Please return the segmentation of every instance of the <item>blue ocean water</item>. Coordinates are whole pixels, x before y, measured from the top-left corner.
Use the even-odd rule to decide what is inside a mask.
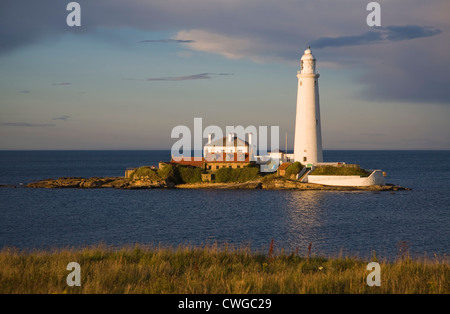
[[[324,151],[324,161],[342,161],[359,164],[366,169],[381,169],[387,172],[387,182],[411,188],[411,191],[383,192],[285,191],[255,190],[187,190],[165,189],[140,190],[90,189],[31,189],[20,186],[40,179],[63,177],[123,176],[125,168],[147,165],[155,165],[170,158],[170,151],[0,151],[0,184],[19,186],[15,188],[0,188],[0,247],[39,248],[70,247],[104,243],[117,246],[137,243],[174,246],[181,244],[200,245],[215,242],[248,245],[257,250],[267,248],[273,238],[277,250],[284,248],[287,252],[296,250],[305,255],[310,242],[313,254],[327,255],[342,254],[368,257],[374,250],[379,258],[395,258],[399,253],[399,245],[408,246],[411,256],[449,255],[450,248],[450,151]]]

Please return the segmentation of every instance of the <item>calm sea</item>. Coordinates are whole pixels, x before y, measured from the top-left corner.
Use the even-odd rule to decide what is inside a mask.
[[[14,184],[18,188],[0,188],[0,247],[39,248],[69,247],[103,243],[117,246],[137,243],[176,246],[180,244],[200,245],[215,242],[248,245],[257,250],[267,248],[273,238],[276,250],[297,251],[305,255],[310,242],[313,254],[330,255],[342,253],[347,255],[370,256],[374,250],[379,258],[396,258],[400,246],[408,247],[411,255],[418,256],[449,255],[450,248],[450,151],[324,151],[324,161],[342,161],[359,164],[366,169],[381,169],[387,172],[387,182],[411,188],[411,191],[381,192],[283,191],[257,190],[174,190],[166,189],[138,190],[90,189],[23,189],[19,185],[42,179],[73,176],[85,177],[100,176],[122,176],[127,167],[154,165],[170,157],[170,151],[0,151],[0,184]]]

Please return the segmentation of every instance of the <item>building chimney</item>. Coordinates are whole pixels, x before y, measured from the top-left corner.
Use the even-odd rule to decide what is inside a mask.
[[[233,133],[229,133],[228,137],[228,141],[231,142],[233,141],[234,135]]]
[[[212,140],[212,135],[210,132],[208,135],[208,144],[210,144]]]

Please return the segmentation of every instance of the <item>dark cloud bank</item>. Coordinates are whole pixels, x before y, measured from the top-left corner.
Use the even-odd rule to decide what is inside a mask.
[[[139,79],[124,79],[122,80],[139,81],[188,81],[193,80],[212,79],[215,75],[222,76],[230,76],[235,74],[233,73],[217,73],[219,74],[211,73],[202,73],[198,74],[184,76],[166,77],[160,77],[144,79],[145,80]]]
[[[425,37],[433,36],[441,33],[441,30],[433,27],[414,25],[407,25],[403,26],[397,26],[377,27],[373,30],[359,35],[353,36],[323,37],[311,42],[309,46],[319,49],[330,47],[341,47],[361,45],[408,40]]]
[[[409,25],[409,21],[415,21],[414,13],[427,7],[428,3],[417,1],[412,4],[408,1],[398,1],[389,5],[396,11],[404,10],[399,25],[369,28],[356,35],[349,35],[352,27],[361,27],[352,16],[356,1],[345,0],[331,7],[329,1],[249,1],[235,2],[200,0],[193,0],[185,3],[170,0],[160,1],[79,0],[82,10],[82,27],[71,28],[66,25],[66,6],[69,1],[51,0],[1,0],[0,5],[0,56],[26,46],[57,39],[66,33],[77,34],[93,33],[99,28],[132,28],[154,32],[177,32],[181,30],[199,29],[230,37],[242,38],[260,43],[258,47],[245,53],[256,55],[274,54],[290,61],[300,56],[302,50],[309,44],[317,51],[321,61],[335,61],[342,57],[350,57],[357,62],[359,67],[367,69],[367,75],[354,80],[367,86],[363,97],[376,100],[437,103],[450,105],[450,91],[448,87],[450,64],[448,57],[435,51],[448,49],[445,23],[428,12],[428,24],[436,23],[440,27]],[[384,53],[384,49],[378,49],[383,58],[372,55],[373,60],[381,60],[382,66],[371,64],[367,54],[375,43],[379,47],[407,41],[421,41],[430,43],[437,35],[443,39],[432,41],[436,45],[430,49],[421,49],[420,45],[398,48],[397,55]],[[209,72],[185,76],[149,78],[148,81],[185,81],[211,78]],[[196,38],[168,39],[145,39],[138,43],[174,43],[189,44],[195,42]],[[344,56],[339,49],[357,45],[361,50]],[[445,10],[448,0],[434,2],[436,9]],[[343,36],[333,37],[327,36],[328,32],[340,31]],[[361,6],[362,18],[367,14],[365,4]],[[418,57],[427,61],[426,66],[417,61]],[[54,86],[64,85],[55,82]]]
[[[52,118],[52,120],[56,120],[67,121],[72,117],[67,115],[63,115],[58,117]]]
[[[16,122],[9,122],[5,123],[0,123],[0,126],[15,127],[51,127],[56,125],[54,124],[40,124],[34,123]]]
[[[189,43],[196,42],[193,40],[189,40],[165,39],[159,39],[157,40],[144,40],[136,42],[138,43]]]
[[[186,76],[171,77],[151,78],[147,79],[147,81],[180,81],[193,80],[206,79],[210,79],[211,77],[211,73],[200,73],[202,74],[198,74]]]

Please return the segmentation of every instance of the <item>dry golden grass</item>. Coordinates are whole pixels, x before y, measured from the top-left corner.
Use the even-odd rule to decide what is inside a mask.
[[[0,293],[32,293],[81,293],[122,294],[127,293],[176,294],[180,293],[195,294],[233,294],[237,293],[268,294],[325,293],[384,293],[403,294],[407,293],[436,294],[449,294],[450,267],[446,258],[438,258],[415,260],[406,258],[391,262],[381,262],[381,287],[368,287],[365,280],[370,271],[365,270],[368,262],[355,258],[338,257],[332,258],[310,257],[300,257],[293,254],[265,254],[253,252],[246,248],[220,247],[216,245],[201,247],[181,246],[175,249],[158,247],[133,246],[116,249],[102,245],[80,249],[63,249],[51,251],[20,251],[16,249],[3,249],[0,253]],[[69,262],[78,262],[81,267],[81,287],[69,287],[66,282],[66,278],[70,272],[66,268]]]

